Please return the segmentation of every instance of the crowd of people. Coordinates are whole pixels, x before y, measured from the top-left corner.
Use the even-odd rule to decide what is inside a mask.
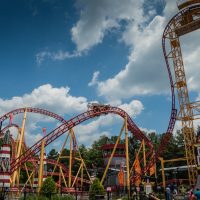
[[[198,188],[191,188],[185,193],[184,200],[200,200],[200,189]],[[175,186],[173,185],[168,185],[166,188],[166,200],[175,200],[177,195],[178,195],[178,191],[176,185]]]

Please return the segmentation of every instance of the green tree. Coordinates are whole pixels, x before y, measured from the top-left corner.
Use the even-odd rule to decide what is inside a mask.
[[[56,160],[58,157],[58,152],[54,149],[53,149],[48,153],[47,158],[50,159]]]
[[[89,191],[89,200],[95,200],[95,195],[103,195],[105,191],[103,185],[99,182],[101,181],[97,178],[96,178],[91,185]]]
[[[56,185],[53,179],[51,178],[53,177],[47,177],[45,181],[43,183],[41,190],[41,192],[47,195],[51,195],[51,194],[56,192]]]

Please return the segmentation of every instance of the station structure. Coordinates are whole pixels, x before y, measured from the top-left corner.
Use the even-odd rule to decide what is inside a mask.
[[[182,125],[182,132],[184,136],[185,148],[185,157],[187,164],[189,181],[190,185],[195,186],[199,175],[198,168],[200,153],[198,142],[195,131],[194,120],[199,119],[200,101],[191,102],[187,85],[186,74],[181,49],[180,37],[190,33],[200,28],[200,0],[188,0],[186,1],[177,1],[179,11],[169,22],[164,30],[162,40],[163,51],[167,67],[171,90],[171,113],[168,128],[156,152],[151,141],[137,126],[128,114],[120,108],[96,103],[89,104],[87,111],[67,120],[52,112],[42,109],[29,107],[16,109],[7,113],[0,117],[0,136],[2,143],[0,151],[0,187],[6,187],[13,191],[18,193],[23,191],[27,188],[40,192],[43,182],[47,176],[57,177],[56,185],[60,191],[73,192],[78,185],[82,189],[84,184],[90,185],[92,182],[91,176],[84,161],[79,150],[74,127],[88,120],[104,115],[112,114],[120,116],[123,120],[123,124],[115,144],[103,146],[105,170],[100,183],[104,184],[106,180],[106,175],[110,168],[114,166],[119,170],[119,176],[122,171],[122,162],[125,167],[126,174],[125,179],[125,184],[130,197],[130,184],[132,180],[139,181],[141,177],[150,175],[157,159],[162,159],[162,156],[173,133],[176,120],[180,120]],[[44,137],[32,146],[28,147],[25,140],[25,128],[27,117],[27,113],[34,113],[50,117],[58,121],[61,124],[53,130],[47,133],[45,128],[43,129]],[[47,159],[45,148],[62,135],[66,136],[57,160]],[[130,164],[129,153],[129,135],[140,142],[140,148],[136,153],[134,162]],[[19,114],[23,114],[22,125],[14,124],[14,117]],[[75,176],[72,172],[73,164],[75,159],[80,164]],[[66,146],[67,142],[69,147],[69,156],[62,156],[62,152]],[[62,158],[70,159],[68,168],[60,162]],[[16,139],[12,138],[11,127],[16,129],[17,133]],[[26,173],[27,181],[21,182],[20,178],[22,173]],[[125,144],[120,144],[119,141],[124,133]],[[53,171],[47,171],[47,164],[53,165]],[[143,155],[141,160],[139,160],[140,149]],[[85,170],[87,178],[82,174]],[[177,101],[180,106],[175,106]],[[139,167],[139,163],[144,163],[140,166]],[[176,89],[177,95],[174,94]],[[195,152],[199,152],[198,156]]]

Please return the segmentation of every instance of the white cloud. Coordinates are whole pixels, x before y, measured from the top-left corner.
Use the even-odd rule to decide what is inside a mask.
[[[131,97],[135,95],[144,95],[159,94],[165,92],[169,87],[167,73],[164,67],[164,61],[162,53],[161,44],[161,37],[163,29],[164,18],[157,15],[147,27],[140,31],[136,26],[130,24],[126,31],[123,35],[123,40],[127,45],[131,45],[132,51],[129,57],[129,61],[127,65],[117,74],[113,77],[106,80],[98,83],[98,89],[100,96],[105,96],[109,101],[118,100]]]
[[[74,115],[78,114],[87,110],[87,99],[84,97],[77,97],[70,95],[70,91],[69,87],[64,87],[56,88],[49,84],[45,84],[35,89],[30,93],[22,96],[17,96],[10,99],[4,99],[0,98],[0,114],[2,115],[12,110],[22,107],[34,107],[46,109],[50,111],[54,112],[60,115],[71,114],[69,115]],[[48,117],[35,114],[29,114],[28,112],[27,116],[25,132],[25,138],[28,146],[33,145],[37,141],[43,137],[42,132],[42,127],[47,125],[47,133],[56,127],[56,122]],[[14,122],[20,126],[21,126],[22,122],[22,114],[14,117]],[[7,122],[3,125],[6,126]],[[12,131],[13,134],[13,128]],[[49,126],[50,123],[50,128]]]
[[[140,127],[140,130],[148,134],[148,133],[152,133],[155,132],[156,134],[156,130],[154,129],[149,129]]]
[[[129,98],[136,95],[152,95],[169,94],[170,88],[166,66],[162,50],[162,36],[164,29],[170,18],[178,12],[175,1],[169,0],[166,4],[165,8],[163,12],[164,16],[156,16],[145,26],[138,26],[138,24],[131,20],[126,20],[127,24],[125,29],[122,33],[121,41],[130,47],[129,61],[117,74],[103,81],[94,81],[99,95],[106,98],[110,102],[119,102],[123,99]],[[199,48],[196,47],[200,45],[199,32],[196,31],[188,36],[183,36],[181,39],[181,43],[187,79],[188,81],[188,88],[198,93],[200,89],[200,83],[199,85],[200,76],[198,72],[198,62],[199,64],[198,56]],[[145,18],[140,16],[140,23],[145,22]]]
[[[88,83],[88,87],[89,85],[90,87],[96,85],[98,82],[98,78],[100,74],[100,72],[99,71],[95,71],[93,74],[92,80]]]
[[[70,96],[69,90],[70,91],[69,87],[59,87],[61,88],[52,87],[52,85],[48,84],[40,86],[39,87],[35,89],[29,94],[25,94],[21,97],[17,96],[10,99],[5,99],[0,98],[0,113],[2,114],[14,109],[22,107],[38,107],[43,108],[62,115],[67,114],[72,114],[81,112],[86,110],[87,108],[87,99],[84,97],[75,97],[71,95]]]
[[[129,21],[133,21],[138,24],[144,21],[143,8],[142,8],[144,0],[136,1],[138,0],[127,0],[122,3],[121,0],[95,0],[97,1],[91,0],[79,0],[78,3],[79,7],[81,10],[80,18],[76,25],[71,30],[73,42],[77,45],[77,51],[83,51],[88,50],[95,45],[102,43],[104,37],[109,30],[120,27],[120,21],[123,20]]]
[[[100,116],[98,119],[94,120],[93,121],[86,124],[82,124],[75,128],[75,134],[77,135],[78,141],[85,144],[90,145],[94,142],[94,140],[99,138],[101,134],[102,135],[105,135],[110,136],[114,133],[112,133],[109,131],[101,131],[104,129],[108,130],[112,129],[113,126],[122,122],[122,118],[116,115],[109,115],[111,114],[104,116]],[[140,114],[144,108],[142,103],[141,102],[137,100],[134,100],[129,103],[124,104],[117,106],[124,110],[133,118],[134,118]],[[115,135],[117,134],[119,133],[115,133]]]
[[[70,53],[66,51],[58,50],[57,52],[43,51],[36,54],[36,62],[39,66],[40,65],[47,59],[50,59],[54,61],[61,61],[69,58],[73,58],[81,56],[81,53],[79,52]]]
[[[37,107],[45,109],[60,114],[60,115],[80,113],[87,110],[87,99],[83,97],[75,97],[70,95],[68,87],[63,87],[57,88],[53,87],[49,84],[45,84],[35,89],[29,94],[25,94],[21,97],[14,97],[6,100],[0,99],[0,111],[1,115],[19,107]],[[105,116],[101,116],[97,119],[90,122],[86,124],[81,124],[75,128],[75,133],[77,133],[79,143],[84,143],[89,146],[93,141],[99,138],[99,136],[105,134],[109,136],[111,133],[102,129],[106,129],[110,130],[115,123],[119,123],[120,118],[115,115],[107,115]],[[47,126],[47,134],[52,128],[56,127],[56,122],[49,119],[45,117],[38,115],[32,115],[28,114],[26,125],[25,133],[25,137],[28,146],[32,145],[43,137],[42,132],[43,123],[51,122],[52,126],[53,127],[49,129]],[[134,100],[129,103],[119,105],[119,107],[123,109],[132,117],[136,117],[141,113],[144,108],[141,102],[137,100]],[[23,113],[18,116],[14,116],[14,123],[21,125]],[[62,141],[58,139],[54,145],[54,147]]]
[[[131,117],[135,118],[137,116],[143,111],[144,107],[142,103],[140,102],[142,101],[134,100],[132,101],[128,104],[123,104],[119,106],[119,107],[128,113]]]

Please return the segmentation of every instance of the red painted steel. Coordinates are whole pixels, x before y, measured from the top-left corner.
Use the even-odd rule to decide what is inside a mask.
[[[141,141],[144,139],[145,143],[148,147],[150,149],[149,153],[153,151],[153,146],[150,140],[144,134],[135,124],[127,113],[121,109],[116,107],[106,106],[108,107],[99,107],[99,109],[89,110],[67,121],[64,120],[64,123],[62,124],[44,137],[27,150],[27,151],[18,158],[11,162],[11,173],[12,173],[19,167],[24,163],[29,160],[32,156],[40,151],[41,147],[41,142],[45,137],[45,146],[49,145],[52,142],[63,134],[70,129],[87,120],[98,116],[107,114],[111,113],[116,114],[122,117],[123,118],[127,118],[128,130],[132,133],[135,138]],[[31,112],[43,114],[62,120],[63,119],[59,116],[53,113],[41,109],[33,108],[27,108],[27,112]],[[21,113],[25,111],[25,108],[21,108],[11,112],[7,114],[0,118],[0,122],[8,118],[10,113],[16,114]]]
[[[60,116],[54,113],[43,109],[38,108],[34,108],[29,107],[25,108],[21,108],[11,111],[7,113],[1,117],[0,118],[0,123],[4,121],[9,118],[10,114],[16,115],[22,113],[26,112],[24,111],[27,110],[27,112],[36,113],[48,116],[54,118],[63,123],[67,121],[66,120]]]

